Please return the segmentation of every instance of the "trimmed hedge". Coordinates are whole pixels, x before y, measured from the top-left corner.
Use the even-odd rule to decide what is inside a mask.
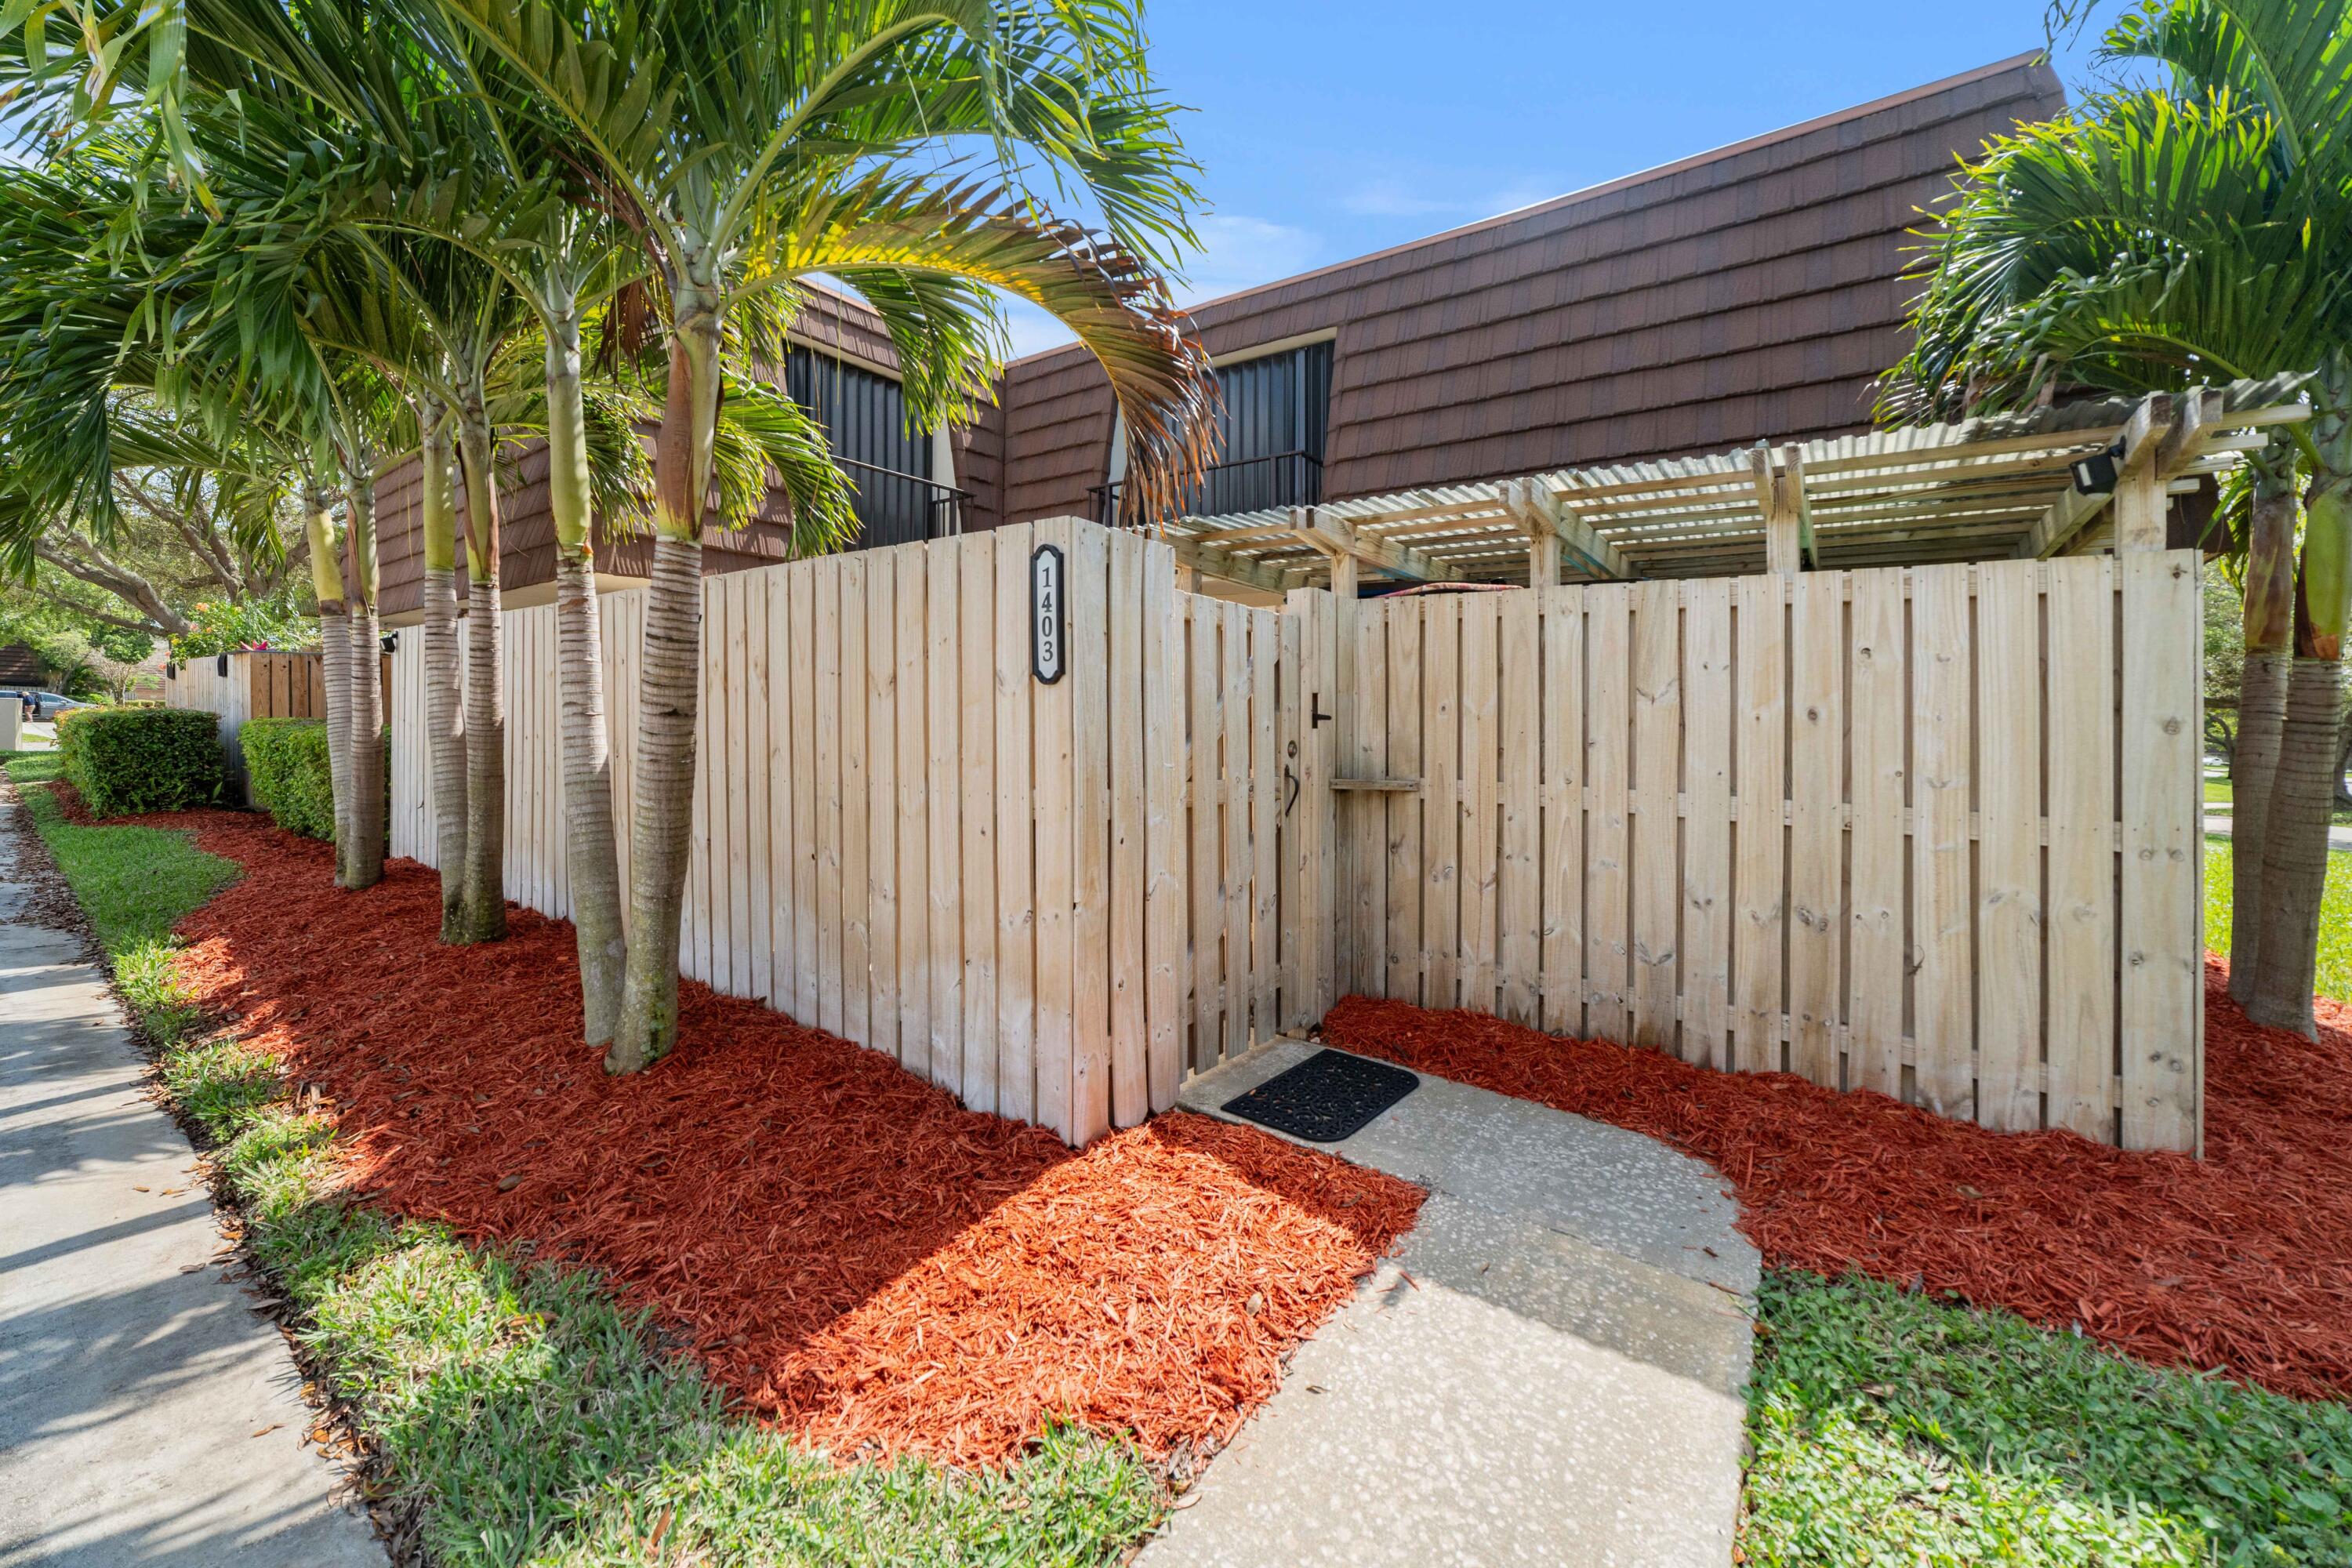
[[[278,826],[296,834],[323,840],[332,840],[335,824],[329,748],[324,721],[267,717],[249,721],[239,731],[253,801],[268,813]]]
[[[217,805],[225,788],[216,714],[204,710],[126,707],[75,709],[61,716],[58,731],[62,769],[91,814],[99,818]]]

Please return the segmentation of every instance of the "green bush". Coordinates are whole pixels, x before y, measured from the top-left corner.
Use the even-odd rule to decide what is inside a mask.
[[[282,718],[249,720],[239,731],[254,804],[268,812],[278,826],[292,833],[330,841],[334,836],[334,807],[326,727],[324,721]]]
[[[106,817],[215,805],[221,799],[224,784],[216,714],[201,710],[150,708],[92,708],[70,710],[58,724],[58,743],[64,773],[93,816]]]

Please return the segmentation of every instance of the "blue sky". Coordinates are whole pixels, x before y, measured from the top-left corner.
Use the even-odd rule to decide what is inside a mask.
[[[1908,0],[1788,0],[1770,7],[1720,0],[1612,4],[1475,0],[1409,5],[1393,0],[1156,0],[1148,9],[1157,73],[1171,98],[1192,110],[1183,125],[1213,206],[1183,300],[1193,302],[1430,234],[1990,63],[2044,44],[2044,0],[1978,0],[1941,6]],[[1016,353],[1067,340],[1043,313],[1022,308],[1012,314]],[[2085,49],[2063,47],[2056,62],[2071,90],[2086,75]]]

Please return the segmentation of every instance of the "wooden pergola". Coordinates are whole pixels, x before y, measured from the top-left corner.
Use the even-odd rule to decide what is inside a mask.
[[[1365,574],[1413,583],[1528,584],[1736,574],[2056,555],[2164,546],[2168,495],[2191,490],[2267,443],[2272,426],[2309,417],[2294,376],[2140,398],[2083,402],[1949,425],[1913,426],[1699,457],[1549,471],[1517,478],[1213,517],[1188,517],[1165,528],[1182,570],[1261,594],[1321,584],[1352,592]],[[2087,491],[2077,487],[2073,464],[2105,454],[2113,455],[2113,487]]]

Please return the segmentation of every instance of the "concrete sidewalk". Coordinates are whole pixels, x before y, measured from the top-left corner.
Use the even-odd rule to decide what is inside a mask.
[[[142,1061],[100,974],[69,935],[21,922],[27,887],[14,879],[15,831],[31,832],[9,790],[0,785],[0,1566],[58,1568],[383,1568],[386,1559],[363,1515],[338,1496],[336,1471],[301,1439],[313,1416],[299,1396],[300,1379],[278,1330],[209,1261],[223,1244],[187,1139],[142,1093]]]
[[[1139,1558],[1142,1568],[1286,1568],[1295,1564],[1620,1564],[1629,1568],[1722,1568],[1729,1563],[1738,1510],[1758,1254],[1734,1227],[1738,1209],[1712,1169],[1647,1138],[1549,1109],[1423,1075],[1419,1089],[1334,1152],[1431,1189],[1417,1227],[1350,1305],[1295,1356],[1282,1388],[1217,1458]],[[1205,1114],[1320,1047],[1280,1040],[1188,1084],[1181,1104]]]

